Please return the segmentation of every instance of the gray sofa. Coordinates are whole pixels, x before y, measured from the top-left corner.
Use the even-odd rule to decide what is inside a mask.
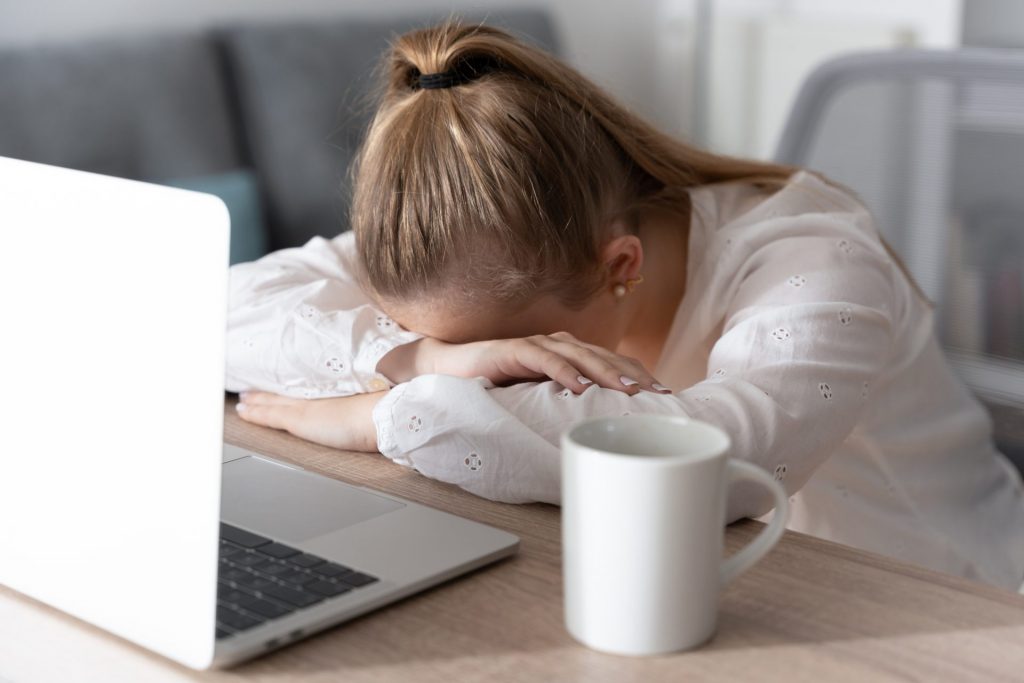
[[[336,17],[319,21],[222,25],[191,34],[133,36],[71,45],[0,50],[0,155],[124,177],[204,189],[224,186],[225,173],[252,179],[263,235],[245,234],[230,201],[233,223],[239,223],[238,246],[246,249],[232,254],[233,262],[255,258],[269,250],[304,244],[313,235],[333,236],[347,228],[347,171],[371,112],[368,97],[373,68],[393,35],[442,20],[446,13],[389,18]],[[489,13],[485,19],[557,54],[558,42],[551,18],[540,9]],[[481,21],[485,17],[465,14],[466,20]]]

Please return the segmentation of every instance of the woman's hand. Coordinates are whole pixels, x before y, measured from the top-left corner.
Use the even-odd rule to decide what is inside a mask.
[[[376,430],[372,417],[373,409],[386,392],[321,399],[298,399],[266,392],[250,391],[241,393],[236,408],[238,415],[248,422],[287,431],[301,438],[338,449],[371,452],[377,452]]]
[[[602,347],[584,343],[565,331],[548,335],[536,335],[531,337],[452,344],[429,338],[398,347],[385,356],[376,369],[397,384],[423,374],[445,374],[463,377],[485,377],[498,385],[526,380],[553,379],[576,393],[580,393],[593,384],[633,395],[643,389],[664,393],[672,392],[657,382],[639,361],[617,354]]]

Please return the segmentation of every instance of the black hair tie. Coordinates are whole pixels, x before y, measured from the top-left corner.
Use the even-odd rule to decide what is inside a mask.
[[[449,88],[467,81],[466,77],[453,69],[448,71],[428,74],[420,74],[415,82],[418,87],[424,89],[438,89]]]
[[[489,56],[467,58],[460,60],[447,71],[427,74],[416,72],[417,77],[413,79],[412,84],[413,89],[439,89],[450,88],[457,85],[475,80],[486,74],[490,73],[499,69],[501,65],[499,61]]]

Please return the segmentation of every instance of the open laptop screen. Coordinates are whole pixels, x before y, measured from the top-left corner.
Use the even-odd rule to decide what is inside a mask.
[[[4,318],[0,340],[0,411],[5,443],[0,458],[0,582],[189,666],[204,668],[213,657],[223,415],[224,346],[228,275],[229,218],[223,203],[213,196],[0,157],[0,309]],[[162,557],[160,562],[139,563],[139,557]]]

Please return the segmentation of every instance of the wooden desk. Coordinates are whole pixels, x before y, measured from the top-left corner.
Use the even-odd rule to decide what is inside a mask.
[[[355,681],[463,683],[469,681],[594,682],[730,680],[741,681],[1021,680],[1024,675],[1024,596],[924,570],[791,532],[770,555],[723,593],[718,634],[700,651],[641,660],[600,654],[576,644],[563,628],[558,508],[545,505],[514,506],[482,500],[451,486],[432,481],[377,456],[344,453],[304,442],[283,432],[252,426],[238,419],[229,400],[226,409],[225,440],[347,481],[376,488],[506,529],[522,537],[519,555],[228,671],[196,673],[6,589],[0,589],[0,680],[4,683],[84,681],[158,683],[166,681]],[[761,527],[748,520],[729,527],[726,542],[731,551],[745,543]]]

